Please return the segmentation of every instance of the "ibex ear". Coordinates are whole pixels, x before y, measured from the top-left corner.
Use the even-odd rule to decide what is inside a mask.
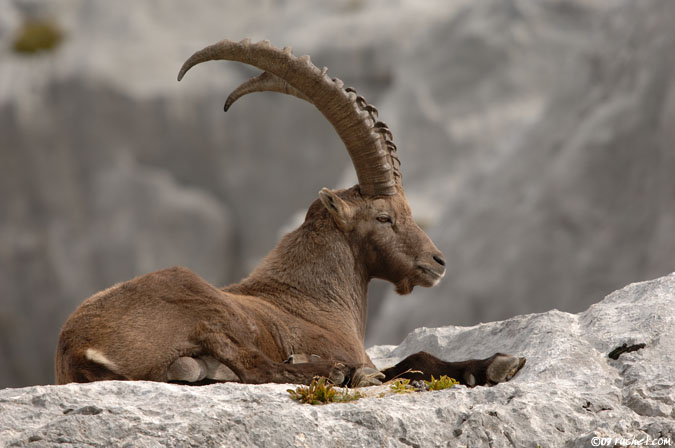
[[[323,188],[319,193],[319,199],[332,216],[334,220],[340,229],[345,232],[352,230],[352,223],[353,211],[351,207],[334,192],[326,188]]]

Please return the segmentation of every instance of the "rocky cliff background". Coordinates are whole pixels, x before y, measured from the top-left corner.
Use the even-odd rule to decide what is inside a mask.
[[[187,2],[75,0],[15,0],[0,3],[0,387],[51,383],[52,354],[60,325],[85,297],[118,281],[170,265],[186,265],[217,285],[240,279],[275,243],[282,229],[294,224],[321,187],[348,187],[355,181],[347,155],[333,130],[311,106],[295,99],[273,94],[251,95],[225,115],[220,108],[230,90],[255,71],[233,63],[209,63],[177,83],[174,79],[181,64],[193,51],[223,38],[269,39],[278,46],[290,45],[351,85],[377,106],[399,146],[406,191],[415,214],[449,260],[448,274],[439,287],[398,298],[387,284],[373,284],[367,344],[397,343],[411,330],[422,325],[464,325],[556,308],[576,313],[605,294],[629,282],[656,277],[675,270],[675,5],[667,0],[537,1],[533,0],[429,1],[341,0],[329,2],[244,0]],[[32,20],[46,21],[62,31],[62,43],[51,50],[28,54],[14,48],[23,26]]]

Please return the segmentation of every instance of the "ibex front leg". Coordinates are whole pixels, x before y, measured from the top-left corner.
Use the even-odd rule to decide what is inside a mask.
[[[337,384],[345,384],[351,387],[365,387],[383,384],[380,380],[384,379],[385,375],[381,372],[369,366],[362,366],[353,370],[351,377],[336,383],[334,382],[340,378],[330,380]],[[321,361],[321,358],[317,355],[297,354],[293,354],[283,363],[288,364],[298,364],[315,363]]]
[[[445,375],[455,379],[461,383],[470,387],[482,385],[492,385],[502,382],[508,381],[516,375],[525,364],[526,359],[500,353],[494,355],[488,358],[480,360],[472,360],[457,362],[447,362],[439,359],[425,352],[419,352],[409,356],[395,366],[382,370],[386,381],[397,378],[406,378],[412,380],[429,380],[432,375],[436,378]]]

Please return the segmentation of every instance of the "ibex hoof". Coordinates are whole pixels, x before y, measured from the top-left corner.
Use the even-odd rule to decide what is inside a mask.
[[[511,380],[522,368],[526,362],[526,358],[522,357],[517,357],[509,355],[497,354],[494,359],[487,368],[486,374],[487,376],[488,384],[495,384]]]
[[[329,373],[328,378],[330,382],[334,384],[339,386],[343,384],[345,380],[346,376],[344,371],[346,370],[346,366],[340,362],[334,364]]]
[[[385,375],[381,372],[375,369],[368,367],[361,367],[356,369],[352,377],[351,382],[351,387],[362,387],[373,386],[382,384],[381,380],[385,378]]]
[[[229,368],[212,357],[210,356],[204,356],[199,359],[203,361],[206,367],[206,378],[217,381],[222,381],[235,382],[240,381],[239,377]]]
[[[207,373],[207,369],[205,363],[201,360],[190,357],[180,357],[173,362],[169,367],[167,373],[167,377],[168,381],[177,381],[194,382],[199,381],[205,378]]]

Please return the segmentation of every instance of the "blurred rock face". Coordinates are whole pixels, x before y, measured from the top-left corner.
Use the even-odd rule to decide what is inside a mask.
[[[223,114],[220,107],[230,90],[254,71],[232,63],[211,63],[192,71],[180,85],[174,81],[179,66],[193,51],[222,38],[267,38],[278,46],[291,45],[365,95],[393,130],[403,164],[404,184],[415,215],[447,257],[450,271],[439,287],[371,302],[369,343],[398,342],[409,330],[422,325],[470,324],[553,307],[576,312],[626,282],[653,277],[675,269],[675,166],[674,7],[668,0],[649,2],[542,2],[534,1],[428,2],[344,1],[318,6],[313,2],[162,2],[66,0],[59,2],[17,0],[0,4],[0,309],[0,387],[51,382],[53,348],[60,325],[85,297],[116,282],[169,265],[185,265],[218,285],[243,277],[277,241],[279,229],[312,201],[322,186],[348,186],[353,177],[346,153],[333,130],[309,104],[274,94],[251,95]],[[13,53],[11,43],[23,21],[44,16],[63,28],[63,42],[54,50],[29,56]]]
[[[594,10],[573,2],[515,3],[480,3],[454,17],[444,26],[430,30],[427,41],[418,43],[398,66],[405,87],[392,91],[392,101],[407,101],[395,130],[399,131],[407,185],[429,174],[422,192],[439,216],[429,232],[448,259],[448,274],[437,289],[415,291],[413,298],[388,297],[370,328],[371,342],[393,342],[416,327],[498,320],[515,314],[558,308],[575,312],[623,283],[655,277],[675,269],[675,58],[670,50],[675,44],[675,6],[662,1],[648,4],[616,3]],[[428,161],[428,167],[406,163],[413,154]],[[437,42],[444,42],[442,56],[431,50]],[[434,145],[415,145],[429,134]]]

